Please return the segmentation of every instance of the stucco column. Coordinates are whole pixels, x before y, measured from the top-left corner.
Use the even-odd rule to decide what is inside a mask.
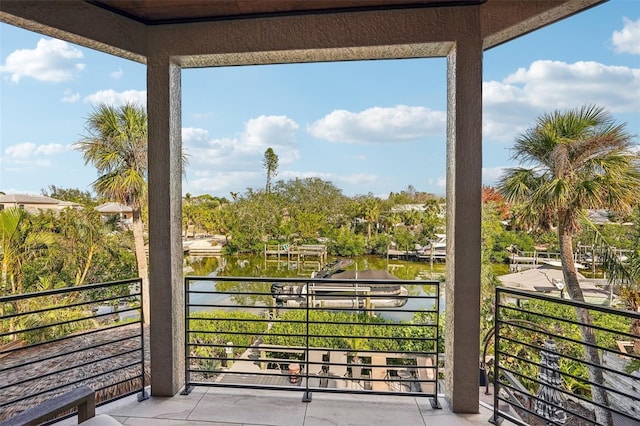
[[[149,169],[149,251],[151,323],[150,327],[151,361],[151,393],[155,396],[171,396],[177,394],[184,382],[184,310],[182,261],[183,255],[181,234],[182,164],[181,121],[181,69],[166,56],[152,56],[147,59],[147,98],[149,137],[148,151]]]
[[[447,77],[448,84],[447,97],[448,106],[447,141],[447,215],[446,310],[446,326],[445,341],[446,397],[455,413],[477,413],[479,409],[479,368],[481,233],[482,117],[482,45],[479,33],[479,25],[475,14],[469,13],[469,22],[460,23],[466,28],[476,28],[457,42],[448,56]]]

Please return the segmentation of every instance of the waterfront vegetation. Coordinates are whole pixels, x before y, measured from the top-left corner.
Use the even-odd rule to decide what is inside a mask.
[[[548,333],[555,335],[554,340],[557,346],[557,351],[563,355],[560,359],[560,370],[568,374],[563,376],[563,387],[574,394],[587,397],[591,397],[591,388],[587,381],[588,376],[587,365],[580,360],[584,360],[584,346],[578,343],[582,341],[580,326],[570,321],[576,321],[576,313],[574,308],[566,305],[536,300],[530,300],[523,307],[524,311],[510,314],[510,319],[521,322],[524,328],[514,328],[505,333],[505,338],[512,339],[509,343],[509,348],[511,356],[503,357],[501,363],[504,367],[518,372],[523,385],[532,392],[536,390],[538,386],[536,382],[526,378],[538,378],[540,362],[540,351],[532,350],[532,346],[543,347]],[[613,349],[617,348],[618,333],[628,333],[631,326],[631,320],[622,316],[611,315],[606,313],[594,312],[592,320],[594,325],[603,329],[595,333],[596,345]],[[555,317],[566,321],[556,320]]]
[[[483,187],[481,307],[481,327],[484,333],[493,327],[493,299],[497,276],[508,272],[509,250],[563,252],[563,264],[572,259],[579,243],[603,248],[605,262],[595,273],[609,272],[627,308],[637,311],[640,306],[640,210],[637,197],[638,157],[622,128],[606,121],[600,109],[583,109],[567,116],[555,114],[542,117],[540,122],[516,142],[521,159],[535,162],[531,169],[514,169],[505,175],[499,188]],[[402,279],[445,279],[444,264],[387,258],[389,248],[410,251],[428,244],[445,231],[445,198],[418,191],[411,186],[382,198],[372,193],[349,197],[331,182],[313,178],[276,181],[278,156],[272,151],[265,153],[266,187],[231,193],[230,198],[185,194],[182,207],[184,239],[213,238],[223,242],[223,256],[200,259],[185,258],[185,263],[196,277],[214,273],[225,276],[272,277],[299,276],[302,272],[285,264],[267,264],[262,257],[265,245],[325,244],[331,260],[341,256],[355,259],[353,269],[385,269]],[[114,219],[101,217],[92,207],[108,199],[109,191],[97,189],[98,197],[80,190],[51,187],[43,195],[81,204],[81,208],[33,212],[11,208],[0,211],[2,274],[0,280],[0,297],[71,286],[125,279],[147,274],[139,239],[146,214],[146,188],[136,185],[136,199],[139,209],[133,229]],[[247,335],[235,339],[236,351],[251,345],[259,335],[267,345],[303,345],[290,323],[275,323],[268,331],[260,315],[249,312],[214,312],[201,312],[191,325],[199,331],[195,343],[205,343],[196,356],[221,358],[228,336],[218,335],[219,342],[208,340],[221,321]],[[390,338],[368,342],[344,338],[313,338],[311,346],[359,350],[395,350],[401,341],[395,339],[424,331],[417,327],[373,327],[387,319],[366,315],[353,325],[336,325],[331,322],[349,322],[350,313],[313,312],[312,334],[365,335]],[[0,316],[10,316],[1,323],[2,331],[18,330],[47,319],[28,316],[23,325],[11,319],[10,314],[32,310],[37,302],[0,303]],[[579,326],[562,326],[523,314],[522,319],[577,341],[584,340]],[[640,323],[594,316],[594,324],[639,335]],[[102,140],[99,127],[80,144],[88,161],[95,162],[101,154],[92,150]],[[540,303],[529,306],[551,315],[575,318],[576,311],[563,305]],[[611,210],[608,224],[591,224],[585,209],[607,208]],[[236,303],[270,307],[270,296],[236,296]],[[577,377],[588,377],[584,364],[567,359],[562,367]],[[523,346],[520,357],[534,357],[531,364],[524,364],[516,358],[505,360],[521,369],[533,369],[539,360]],[[579,394],[589,395],[590,389],[582,381],[565,379],[565,387]],[[96,324],[77,323],[77,328],[59,329],[54,336],[29,336],[33,341],[65,335]],[[584,360],[584,347],[558,342],[559,349]],[[613,248],[629,250],[630,256],[624,263],[605,255]],[[579,286],[570,279],[568,288],[573,299],[581,300]],[[616,347],[603,332],[594,338],[608,347]],[[219,282],[220,291],[231,291],[240,283]],[[596,119],[603,119],[602,134],[591,132]],[[116,169],[99,168],[105,178],[115,177]],[[285,319],[295,321],[303,312],[284,312]],[[69,319],[80,313],[70,310],[59,314]],[[266,291],[260,284],[244,291]],[[597,354],[592,354],[592,364],[598,365]],[[640,354],[640,338],[633,351]],[[332,327],[331,333],[323,333],[322,327]],[[417,313],[412,321],[425,320]],[[136,170],[144,178],[145,168]],[[613,145],[613,152],[602,152]],[[146,141],[146,129],[140,129]],[[420,346],[406,350],[424,350]],[[513,336],[526,341],[526,336]]]

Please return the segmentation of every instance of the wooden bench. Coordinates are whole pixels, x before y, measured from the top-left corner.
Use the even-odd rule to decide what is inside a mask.
[[[6,420],[0,421],[0,426],[35,426],[52,419],[58,415],[73,408],[77,408],[78,423],[88,426],[116,426],[121,424],[109,415],[95,415],[95,395],[93,390],[86,386],[82,386],[44,402],[32,408],[26,410]]]

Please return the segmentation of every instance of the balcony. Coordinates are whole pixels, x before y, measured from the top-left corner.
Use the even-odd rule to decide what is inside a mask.
[[[267,426],[293,426],[348,425],[361,426],[384,425],[405,425],[418,426],[423,425],[454,426],[490,425],[491,410],[483,406],[479,414],[453,414],[445,400],[441,401],[442,409],[434,410],[425,398],[372,395],[330,394],[314,394],[312,403],[302,403],[300,394],[282,391],[246,389],[206,388],[197,387],[187,396],[179,394],[173,397],[153,397],[140,403],[134,395],[98,408],[96,413],[108,413],[125,425],[193,425],[230,426],[244,425]],[[76,425],[76,418],[70,418],[58,424],[65,425]],[[511,424],[505,421],[501,424],[505,426]]]
[[[479,408],[476,393],[479,319],[482,147],[482,66],[484,51],[597,5],[604,0],[533,1],[446,1],[356,2],[362,7],[351,7],[345,2],[336,2],[341,8],[300,12],[298,2],[288,2],[288,8],[273,10],[273,2],[255,1],[259,6],[243,12],[226,9],[228,2],[195,1],[187,20],[182,14],[186,10],[163,2],[138,2],[128,10],[122,2],[46,1],[2,0],[0,4],[0,21],[142,63],[147,67],[147,94],[149,139],[148,164],[149,255],[151,292],[148,301],[154,326],[150,330],[150,350],[153,357],[152,392],[153,396],[173,396],[181,390],[184,363],[181,283],[183,279],[181,229],[182,166],[181,113],[181,74],[183,69],[267,64],[438,57],[447,59],[447,237],[447,314],[446,357],[450,370],[446,377],[446,393],[454,412],[476,412]],[[415,153],[429,159],[427,151]]]
[[[190,277],[185,280],[184,391],[172,397],[148,396],[148,351],[142,342],[150,340],[140,318],[141,296],[138,279],[0,298],[2,332],[0,338],[13,342],[0,348],[0,422],[45,400],[85,384],[96,391],[97,413],[106,413],[126,424],[249,424],[256,425],[489,424],[490,419],[499,417],[502,424],[535,424],[545,417],[537,408],[540,402],[581,424],[596,424],[590,413],[594,406],[588,389],[594,385],[580,369],[588,365],[581,354],[584,344],[573,336],[579,323],[572,317],[575,307],[592,310],[605,376],[604,386],[611,403],[605,407],[613,415],[615,424],[635,424],[640,418],[638,413],[640,374],[627,371],[627,364],[640,358],[624,350],[624,342],[637,337],[629,332],[630,321],[640,319],[637,313],[581,304],[515,290],[497,289],[496,329],[488,339],[483,363],[493,382],[479,388],[480,413],[455,414],[443,395],[443,376],[449,373],[441,358],[440,283],[431,281],[369,280],[365,284],[348,280],[217,277]],[[544,400],[540,388],[554,391],[562,400]],[[560,368],[541,363],[556,354]],[[552,307],[554,314],[539,311],[542,303]],[[66,417],[60,424],[75,424],[75,417]],[[544,382],[555,373],[561,382]],[[555,349],[545,345],[551,339],[558,343]],[[553,374],[540,375],[542,366]]]

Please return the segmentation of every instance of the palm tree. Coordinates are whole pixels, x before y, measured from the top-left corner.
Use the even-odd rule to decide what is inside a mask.
[[[631,151],[632,141],[623,124],[616,124],[612,117],[604,109],[594,106],[584,106],[578,109],[541,115],[538,119],[536,125],[526,131],[516,139],[512,157],[529,167],[518,167],[507,170],[500,180],[498,188],[508,202],[522,203],[521,222],[534,226],[556,226],[560,247],[564,279],[569,296],[575,301],[585,301],[579,284],[573,254],[573,236],[579,229],[579,219],[587,209],[601,208],[627,213],[639,202],[640,175],[638,155]],[[602,406],[608,406],[607,395],[599,386],[592,386],[593,400]],[[585,345],[586,360],[597,366],[601,363],[596,348]],[[595,345],[595,336],[592,327],[580,327],[584,343]],[[610,412],[596,405],[597,420],[603,424],[611,424]],[[591,381],[598,384],[603,383],[602,369],[590,366],[589,373]],[[591,325],[590,313],[585,309],[577,309],[578,318],[583,324]]]
[[[91,184],[99,196],[124,204],[132,208],[132,229],[134,237],[135,252],[138,268],[138,273],[142,280],[142,288],[144,303],[143,309],[145,321],[150,322],[148,266],[143,233],[142,208],[146,202],[147,190],[147,146],[148,140],[147,115],[143,107],[128,103],[119,107],[102,104],[93,109],[86,122],[86,135],[73,147],[82,152],[86,164],[91,163],[96,167],[99,177]]]
[[[25,290],[23,276],[23,266],[31,261],[55,243],[55,238],[52,233],[34,229],[28,215],[24,210],[16,208],[0,209],[0,253],[2,260],[2,269],[0,277],[0,296],[15,295],[31,290],[28,286]],[[25,302],[16,300],[12,303],[14,311],[21,312],[25,306]],[[16,318],[10,318],[9,323],[9,331],[15,330]],[[0,303],[0,317],[5,315],[5,305]]]
[[[0,277],[0,296],[22,294],[25,290],[23,280],[23,265],[40,253],[41,249],[45,249],[55,244],[55,238],[52,233],[40,230],[34,229],[25,210],[16,208],[0,209],[0,253],[2,260],[2,271]],[[25,291],[31,291],[28,287]]]
[[[272,178],[276,176],[279,163],[279,158],[270,146],[265,152],[262,164],[266,172],[267,177],[266,182],[265,192],[270,194],[271,188]]]
[[[361,213],[363,217],[367,224],[367,239],[371,239],[372,231],[372,224],[377,223],[380,217],[381,205],[380,199],[376,198],[372,194],[368,194],[362,201],[361,208]]]

